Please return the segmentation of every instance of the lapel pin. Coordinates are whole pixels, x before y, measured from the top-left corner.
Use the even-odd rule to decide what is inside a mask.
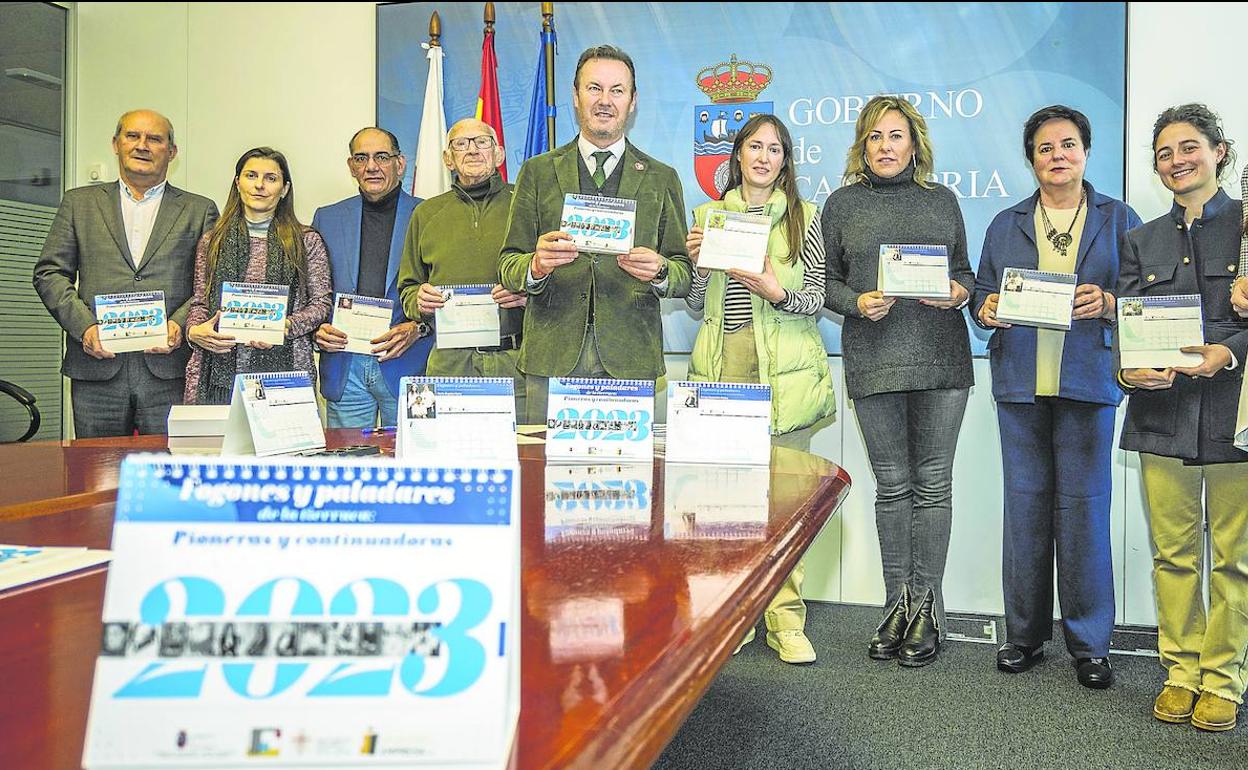
[[[639,161],[634,163],[634,167],[636,171],[641,171],[645,170],[645,164]]]

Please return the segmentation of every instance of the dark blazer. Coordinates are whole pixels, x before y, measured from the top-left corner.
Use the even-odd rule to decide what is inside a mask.
[[[128,246],[121,214],[119,182],[78,188],[66,191],[34,269],[33,284],[46,307],[68,335],[61,373],[72,379],[99,381],[111,379],[120,369],[123,355],[142,355],[151,374],[162,379],[184,378],[190,351],[186,341],[169,355],[129,353],[102,360],[86,355],[80,344],[85,331],[96,323],[95,296],[102,294],[163,290],[169,318],[185,329],[194,277],[195,246],[217,219],[217,208],[210,199],[167,185],[141,262],[137,268]]]
[[[361,234],[362,198],[359,194],[334,204],[318,208],[314,214],[312,225],[321,235],[328,249],[334,291],[342,293],[356,292],[359,269]],[[420,200],[400,190],[388,260],[385,297],[394,301],[391,326],[407,320],[399,299],[397,279],[407,227],[413,211]],[[381,363],[381,373],[389,391],[397,397],[401,377],[423,374],[434,337],[430,335],[416,341],[401,357]],[[342,352],[322,352],[320,358],[320,391],[327,400],[338,402],[343,394],[352,356],[357,354]]]
[[[1190,464],[1248,462],[1248,454],[1232,445],[1241,381],[1248,361],[1248,320],[1238,317],[1230,303],[1230,287],[1237,273],[1242,222],[1240,204],[1220,190],[1204,207],[1202,217],[1187,227],[1183,208],[1176,203],[1169,213],[1124,234],[1118,297],[1184,294],[1201,295],[1205,342],[1228,346],[1239,364],[1234,370],[1217,372],[1212,378],[1177,377],[1169,390],[1131,390],[1121,441],[1121,448],[1182,459]]]
[[[602,365],[613,378],[657,380],[664,372],[660,302],[652,286],[624,272],[613,257],[586,254],[553,272],[530,297],[526,309],[519,367],[526,374],[549,377],[566,375],[575,368],[589,323],[590,293],[593,297],[594,323]],[[564,194],[580,192],[577,140],[525,162],[518,175],[500,261],[501,284],[511,291],[525,291],[528,272],[539,235],[560,230]],[[684,297],[691,283],[691,264],[685,248],[686,229],[682,187],[675,171],[627,144],[621,160],[622,174],[618,197],[637,201],[634,246],[650,248],[668,259],[667,297]]]
[[[1111,320],[1098,319],[1074,320],[1063,344],[1058,397],[1081,401],[1117,405],[1123,396],[1117,384]],[[1038,189],[1031,197],[999,213],[987,229],[977,275],[972,317],[978,324],[978,312],[990,294],[999,292],[1005,267],[1037,269],[1039,260],[1034,220],[1039,194]],[[1094,284],[1109,292],[1117,291],[1120,238],[1129,229],[1141,225],[1141,219],[1127,204],[1099,193],[1085,181],[1088,196],[1085,220],[1075,265],[1078,284]],[[988,345],[992,372],[992,392],[996,402],[1035,403],[1037,329],[1016,325],[1008,329],[994,329]]]

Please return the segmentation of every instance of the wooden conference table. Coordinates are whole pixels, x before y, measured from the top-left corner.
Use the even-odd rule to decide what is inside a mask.
[[[696,506],[665,510],[665,478],[679,471],[686,501],[691,477],[696,501],[698,476],[654,460],[650,526],[628,528],[548,526],[545,455],[541,445],[520,446],[522,510],[521,711],[512,768],[645,768],[657,758],[772,595],[849,491],[850,477],[835,464],[792,450],[773,449],[766,524],[743,536],[740,530],[713,528],[692,538],[689,525],[699,514]],[[33,770],[68,770],[79,767],[95,657],[99,649],[106,566],[0,593],[0,766]],[[0,446],[0,544],[110,546],[118,463],[129,452],[163,450],[164,436]],[[724,498],[724,477],[709,469],[705,498]],[[329,431],[330,447],[361,442],[357,431]],[[394,444],[391,436],[374,439],[388,454]]]

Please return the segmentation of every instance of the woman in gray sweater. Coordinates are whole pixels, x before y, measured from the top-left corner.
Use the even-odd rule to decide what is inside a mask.
[[[896,658],[904,666],[924,666],[936,658],[944,625],[942,582],[950,536],[953,456],[973,376],[966,323],[962,313],[975,281],[968,259],[965,228],[955,193],[929,180],[934,162],[925,119],[904,99],[881,95],[870,100],[858,117],[855,140],[849,149],[843,186],[829,197],[821,214],[827,265],[826,308],[845,316],[842,340],[848,394],[854,405],[876,481],[876,514],[886,594],[885,616],[869,645],[869,657],[883,660]],[[950,280],[948,298],[905,299],[883,294],[878,285],[881,256],[897,259],[908,252],[936,254],[947,254]]]

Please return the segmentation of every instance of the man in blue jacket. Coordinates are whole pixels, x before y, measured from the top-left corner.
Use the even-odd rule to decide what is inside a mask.
[[[315,339],[321,352],[320,389],[327,402],[328,427],[368,427],[396,424],[399,378],[423,373],[432,341],[425,324],[405,318],[397,290],[397,277],[407,225],[419,200],[403,192],[400,186],[406,163],[396,136],[382,128],[368,127],[356,132],[349,144],[348,169],[359,185],[359,195],[316,210],[312,226],[320,232],[328,247],[335,292],[385,298],[394,301],[390,330],[371,341],[372,354],[346,353],[347,335],[327,322],[318,329]]]

